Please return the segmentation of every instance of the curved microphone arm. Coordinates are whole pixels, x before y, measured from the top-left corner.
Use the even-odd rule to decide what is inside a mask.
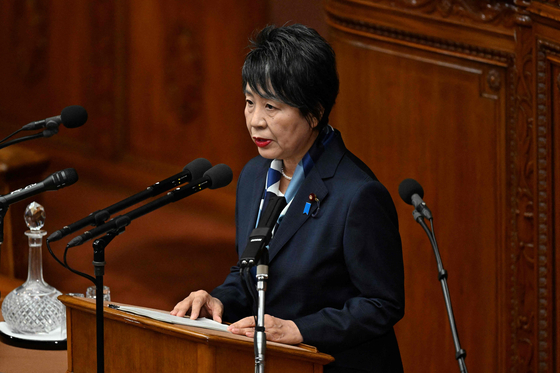
[[[466,355],[466,351],[462,349],[460,343],[455,321],[448,287],[447,282],[448,273],[443,266],[437,243],[433,223],[433,219],[429,219],[431,227],[431,231],[424,221],[424,218],[422,214],[415,210],[414,210],[413,215],[416,221],[422,226],[428,237],[432,246],[436,259],[438,270],[438,278],[441,284],[450,325],[453,339],[456,351],[456,355],[455,357],[458,362],[460,371],[462,373],[467,373],[467,369],[465,361]]]
[[[0,144],[0,149],[2,149],[11,145],[29,140],[36,139],[36,138],[49,137],[42,132],[36,134],[22,137]],[[46,129],[44,132],[47,131]]]
[[[6,137],[4,139],[0,140],[0,143],[2,143],[10,138],[14,136],[18,133],[24,130],[20,128],[20,129],[17,130]]]

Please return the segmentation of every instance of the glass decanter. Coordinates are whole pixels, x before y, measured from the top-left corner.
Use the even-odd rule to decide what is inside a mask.
[[[30,334],[49,333],[62,326],[65,321],[65,306],[56,298],[62,293],[46,283],[43,278],[42,257],[42,237],[48,233],[42,230],[45,220],[45,212],[43,206],[33,201],[27,207],[24,215],[25,221],[30,230],[25,232],[28,237],[29,248],[28,269],[28,277],[25,283],[8,294],[2,303],[2,314],[4,319],[13,332],[23,334]]]

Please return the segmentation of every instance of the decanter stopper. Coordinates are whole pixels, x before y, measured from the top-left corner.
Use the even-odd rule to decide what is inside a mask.
[[[8,294],[2,304],[2,314],[4,319],[13,332],[24,334],[35,334],[50,333],[61,327],[65,320],[65,306],[56,298],[62,293],[46,283],[43,278],[42,257],[42,237],[48,233],[40,229],[44,226],[46,216],[44,208],[35,201],[27,206],[24,216],[25,221],[30,230],[24,233],[28,238],[29,248],[28,271],[28,277],[25,283]]]
[[[24,219],[27,225],[31,231],[39,231],[44,225],[46,217],[45,211],[43,206],[34,201],[28,205],[25,211],[24,215]]]

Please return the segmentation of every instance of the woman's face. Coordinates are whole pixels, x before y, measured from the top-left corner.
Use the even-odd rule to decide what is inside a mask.
[[[286,167],[295,167],[309,149],[317,136],[317,131],[312,130],[318,125],[314,120],[312,128],[298,109],[278,101],[264,98],[257,94],[252,92],[251,88],[247,85],[245,90],[246,104],[244,112],[248,130],[262,157],[269,159],[283,159]]]

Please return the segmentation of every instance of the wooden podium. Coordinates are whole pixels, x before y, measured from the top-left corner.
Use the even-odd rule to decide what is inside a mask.
[[[144,317],[104,307],[104,320],[105,372],[125,372],[146,373],[161,372],[202,373],[246,373],[255,372],[253,339],[224,332],[165,323]],[[96,331],[95,304],[93,300],[68,296],[59,296],[67,308],[68,358],[68,373],[95,373],[97,369],[96,354]],[[332,356],[317,352],[316,348],[304,345],[292,346],[267,341],[266,360],[266,373],[321,373],[324,365],[334,361]]]

